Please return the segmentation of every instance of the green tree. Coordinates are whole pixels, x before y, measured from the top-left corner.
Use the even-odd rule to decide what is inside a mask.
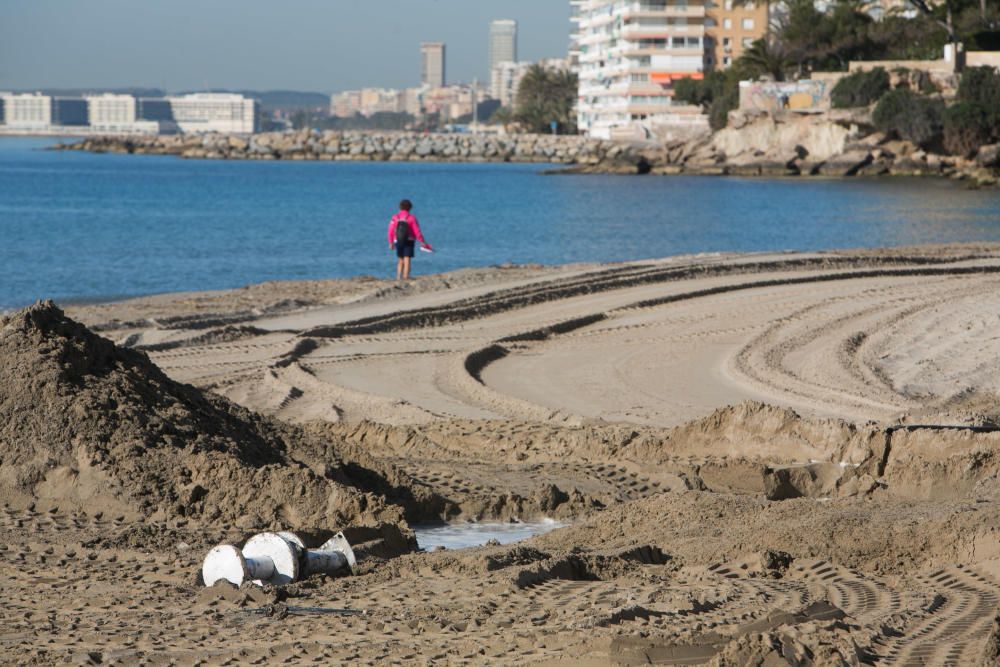
[[[578,80],[576,74],[567,70],[546,68],[540,65],[534,65],[529,68],[518,87],[514,117],[528,132],[547,133],[551,131],[550,123],[557,122],[557,132],[563,134],[573,134],[577,132],[575,105],[578,93]]]

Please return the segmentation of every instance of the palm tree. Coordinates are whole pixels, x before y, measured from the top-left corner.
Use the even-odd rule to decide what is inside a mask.
[[[753,72],[757,77],[763,74],[770,75],[776,81],[784,81],[788,70],[794,63],[781,43],[773,39],[760,38],[754,41],[750,47],[744,51],[740,58],[741,63],[748,71]]]
[[[528,69],[519,86],[516,103],[516,117],[529,131],[541,133],[549,132],[551,122],[555,122],[562,133],[575,133],[576,127],[574,107],[577,95],[577,78],[576,74],[566,70],[546,68],[540,65],[533,65]]]

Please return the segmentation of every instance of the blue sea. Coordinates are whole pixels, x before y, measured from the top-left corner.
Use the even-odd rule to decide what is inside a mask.
[[[545,165],[186,161],[170,157],[102,155],[44,150],[54,139],[1,138],[0,143],[0,310],[22,306],[42,298],[70,301],[102,300],[166,292],[236,287],[268,280],[394,275],[394,257],[388,247],[386,227],[400,197],[412,198],[423,231],[438,252],[416,257],[415,275],[506,263],[606,262],[715,251],[810,250],[957,241],[1000,241],[1000,191],[972,190],[941,180],[852,180],[542,175]]]

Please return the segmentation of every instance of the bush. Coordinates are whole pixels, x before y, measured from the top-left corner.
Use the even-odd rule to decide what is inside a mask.
[[[979,106],[987,115],[988,121],[993,125],[995,131],[1000,123],[1000,73],[989,67],[972,67],[965,70],[961,77],[958,92],[958,100]]]
[[[963,101],[954,104],[943,112],[943,140],[945,149],[951,154],[971,157],[983,145],[989,143],[993,132],[987,113],[981,106],[967,101]]]
[[[674,98],[679,101],[685,102],[692,105],[701,106],[711,102],[711,93],[706,86],[704,81],[699,81],[688,77],[674,81]]]
[[[714,131],[720,130],[726,127],[728,123],[728,113],[733,110],[739,108],[739,94],[738,89],[734,90],[728,90],[720,96],[715,98],[709,106],[708,111],[710,127]]]
[[[867,72],[857,72],[841,78],[834,87],[831,93],[832,104],[834,108],[866,107],[876,101],[890,89],[890,80],[889,73],[884,69],[880,67]]]
[[[940,134],[943,105],[940,100],[924,97],[906,89],[898,89],[885,93],[877,104],[873,114],[873,121],[877,129],[887,134],[894,134],[917,145],[925,146],[935,140]]]

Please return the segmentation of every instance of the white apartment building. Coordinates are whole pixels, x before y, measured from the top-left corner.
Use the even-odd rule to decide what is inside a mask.
[[[203,133],[210,132],[248,134],[258,131],[259,102],[238,94],[218,93],[195,93],[181,96],[168,97],[172,119],[183,133]]]
[[[93,131],[102,133],[155,134],[161,131],[161,127],[159,122],[152,120],[143,120],[139,118],[138,110],[139,104],[137,99],[133,95],[113,94],[103,94],[84,98],[87,104],[89,124]]]
[[[516,102],[517,91],[521,81],[532,63],[528,62],[501,62],[491,70],[491,91],[493,98],[499,100],[502,107],[513,107]]]
[[[517,94],[521,81],[532,66],[537,65],[552,70],[570,70],[570,61],[566,59],[544,59],[535,63],[529,61],[515,62],[503,62],[493,68],[491,75],[491,87],[492,97],[498,100],[505,107],[513,107],[516,103]]]
[[[5,126],[10,129],[27,131],[36,130],[44,131],[50,129],[53,124],[53,97],[38,93],[22,94],[21,93],[0,93],[3,104]]]
[[[581,132],[595,137],[610,138],[614,130],[648,129],[655,124],[675,122],[679,116],[697,114],[691,107],[676,108],[673,102],[672,82],[685,77],[701,78],[704,66],[705,11],[704,0],[571,0],[575,27],[571,50],[579,78],[578,123]]]

